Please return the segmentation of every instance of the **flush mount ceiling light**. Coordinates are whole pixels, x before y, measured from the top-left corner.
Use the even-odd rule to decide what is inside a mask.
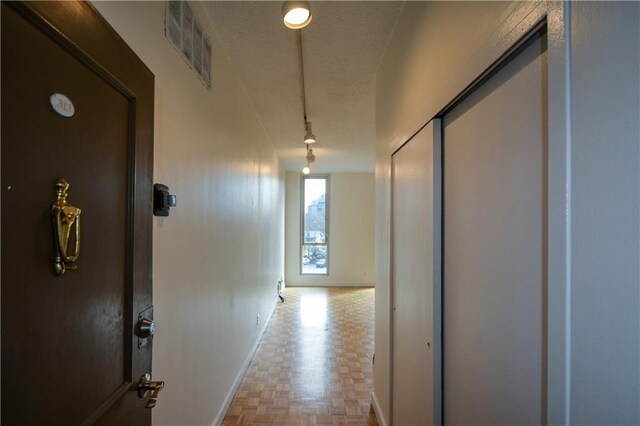
[[[305,27],[312,21],[312,15],[310,9],[309,1],[285,1],[282,7],[282,13],[284,24],[287,27],[293,29],[300,29]]]

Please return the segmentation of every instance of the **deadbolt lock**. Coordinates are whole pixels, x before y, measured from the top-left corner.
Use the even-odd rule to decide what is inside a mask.
[[[145,373],[141,378],[138,387],[138,394],[139,398],[145,398],[150,394],[149,400],[145,403],[145,408],[154,408],[156,404],[159,392],[163,389],[164,385],[164,381],[151,381],[151,373]]]
[[[155,332],[154,313],[153,306],[151,305],[139,312],[134,327],[134,333],[137,338],[137,345],[139,350],[152,346],[152,342]]]
[[[138,336],[143,339],[154,336],[155,331],[155,325],[153,321],[147,318],[141,318],[137,325]]]

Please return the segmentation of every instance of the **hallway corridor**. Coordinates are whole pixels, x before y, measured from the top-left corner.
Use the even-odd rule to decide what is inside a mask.
[[[372,367],[374,316],[374,288],[320,288],[298,287],[286,289],[285,302],[277,305],[249,368],[233,400],[224,420],[223,425],[298,424],[325,424],[376,425],[375,417],[370,410],[370,394],[373,389],[373,371]]]

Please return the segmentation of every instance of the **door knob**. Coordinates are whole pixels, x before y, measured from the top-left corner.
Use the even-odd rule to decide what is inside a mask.
[[[148,401],[145,405],[145,408],[154,408],[156,404],[159,392],[163,389],[164,385],[164,381],[151,381],[151,373],[145,373],[141,378],[138,387],[138,394],[139,398],[143,398],[151,394]]]

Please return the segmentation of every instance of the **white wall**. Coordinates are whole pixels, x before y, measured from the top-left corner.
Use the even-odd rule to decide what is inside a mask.
[[[574,424],[640,424],[640,80],[640,4],[636,2],[614,3],[598,2],[572,3],[572,95],[571,266],[571,419]]]
[[[390,154],[436,114],[506,50],[541,16],[549,12],[549,249],[549,296],[548,419],[550,423],[640,423],[640,279],[639,275],[640,241],[639,69],[640,21],[637,3],[571,3],[572,13],[564,14],[562,3],[512,2],[407,2],[377,75],[376,230],[376,354],[374,390],[378,412],[384,422],[389,419],[389,268]],[[569,21],[573,22],[571,34],[564,31]]]
[[[220,420],[226,402],[274,306],[277,281],[283,273],[283,253],[284,177],[280,174],[276,153],[226,55],[215,36],[213,42],[212,90],[207,90],[164,35],[165,4],[160,2],[95,2],[95,6],[156,75],[154,180],[168,185],[178,197],[178,204],[167,218],[154,218],[153,272],[155,317],[157,332],[154,341],[154,378],[164,380],[166,385],[153,412],[153,424],[207,425]],[[200,5],[194,2],[194,9],[202,24],[206,22]],[[213,36],[213,29],[205,24],[208,32]],[[258,313],[262,324],[255,324]]]
[[[374,281],[374,234],[375,182],[373,173],[334,173],[330,174],[329,227],[329,276],[300,276],[300,242],[301,174],[297,172],[286,172],[285,253],[285,280],[287,286],[372,286]]]

